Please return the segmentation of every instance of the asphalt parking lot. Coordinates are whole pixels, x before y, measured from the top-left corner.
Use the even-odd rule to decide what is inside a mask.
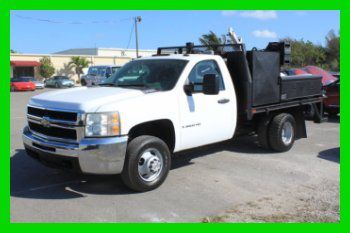
[[[26,122],[25,115],[25,107],[30,97],[44,91],[52,91],[48,89],[32,92],[11,92],[11,222],[188,222],[233,221],[254,222],[277,221],[298,222],[302,221],[321,222],[339,221],[339,163],[340,159],[339,126],[339,118],[333,118],[322,124],[307,123],[308,138],[297,141],[292,150],[286,153],[269,153],[258,147],[253,137],[245,137],[176,154],[172,162],[172,168],[165,183],[159,189],[145,193],[135,193],[127,189],[122,183],[119,176],[90,176],[73,174],[47,168],[28,157],[23,150],[21,131]]]

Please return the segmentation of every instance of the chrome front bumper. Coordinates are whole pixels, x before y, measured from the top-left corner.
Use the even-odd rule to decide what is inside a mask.
[[[31,132],[28,127],[25,127],[22,135],[25,148],[33,153],[36,153],[38,157],[50,160],[50,156],[63,160],[70,159],[77,159],[81,172],[91,174],[121,174],[124,164],[128,137],[126,136],[103,138],[84,138],[77,144],[50,141],[36,135]]]

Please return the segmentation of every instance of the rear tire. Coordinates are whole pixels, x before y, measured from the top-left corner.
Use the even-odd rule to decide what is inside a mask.
[[[146,136],[138,136],[128,143],[124,167],[121,176],[123,181],[130,189],[141,192],[152,190],[160,186],[166,178],[169,172],[171,164],[171,154],[166,143],[157,137],[145,135]]]
[[[305,118],[308,120],[313,120],[315,117],[316,112],[315,111],[314,106],[310,104],[311,105],[308,105],[306,110],[305,111]]]
[[[271,117],[267,116],[260,120],[257,131],[258,138],[259,144],[263,149],[270,150],[271,148],[269,141],[268,131],[270,122],[271,121]]]
[[[281,152],[288,151],[293,146],[295,139],[295,129],[296,123],[294,117],[290,114],[286,113],[282,113],[280,114],[275,116],[272,120],[269,127],[269,142],[272,149],[276,151]]]

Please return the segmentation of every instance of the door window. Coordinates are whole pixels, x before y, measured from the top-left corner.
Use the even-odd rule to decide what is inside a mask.
[[[189,79],[190,83],[194,84],[194,91],[197,92],[201,92],[202,88],[203,78],[205,74],[215,74],[217,79],[219,79],[219,90],[225,90],[222,75],[220,71],[219,67],[216,62],[217,61],[211,60],[206,60],[197,63],[192,70],[189,75]]]

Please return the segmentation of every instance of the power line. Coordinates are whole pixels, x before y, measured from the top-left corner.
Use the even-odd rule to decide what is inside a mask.
[[[131,42],[132,36],[134,29],[135,25],[133,22],[132,25],[131,30],[129,35],[129,39],[126,49],[130,49],[129,48]]]
[[[111,20],[93,21],[63,21],[45,18],[41,18],[26,16],[21,15],[12,12],[12,15],[16,16],[17,18],[35,21],[48,23],[57,24],[70,24],[74,25],[91,24],[117,24],[123,21],[127,21],[132,20],[134,19],[132,17],[120,19],[118,20]]]

